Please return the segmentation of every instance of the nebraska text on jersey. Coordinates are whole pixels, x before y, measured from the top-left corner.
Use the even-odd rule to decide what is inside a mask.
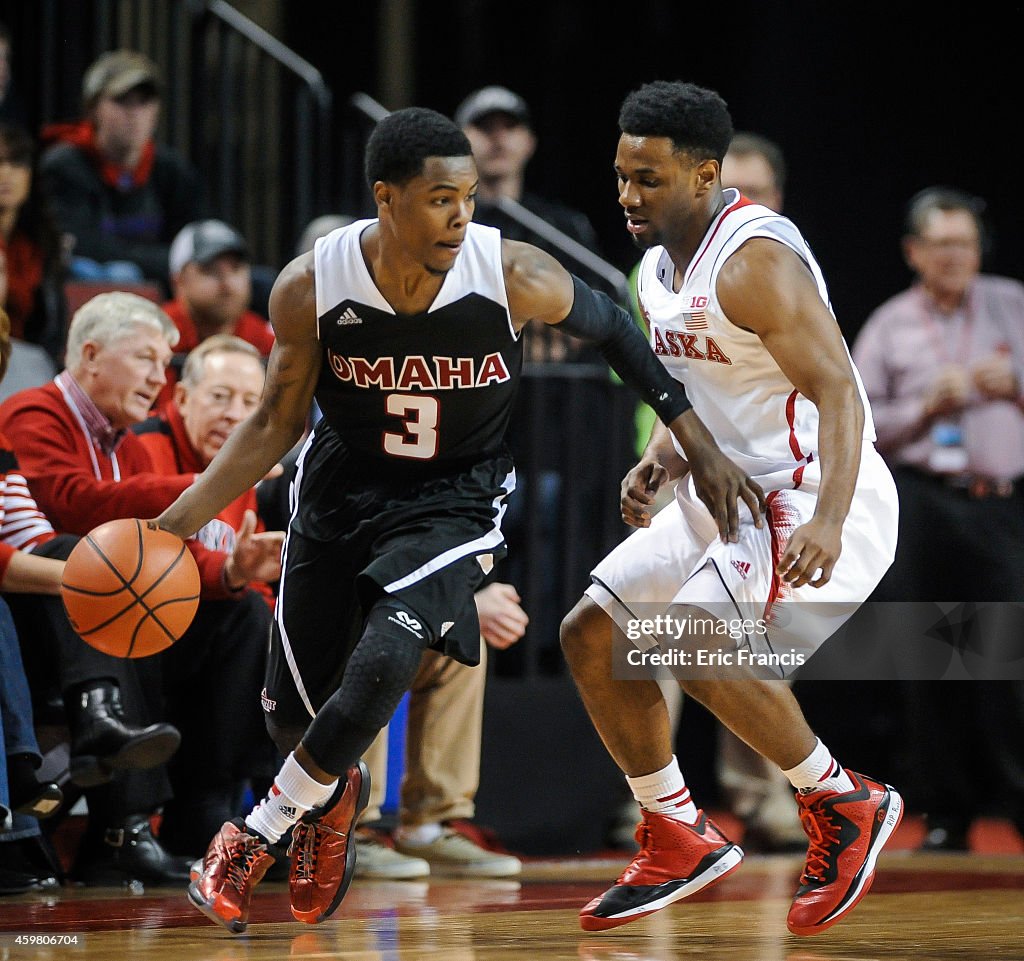
[[[378,388],[382,390],[445,390],[484,387],[509,381],[510,374],[500,352],[489,353],[478,362],[476,358],[414,355],[402,358],[380,357],[373,360],[362,357],[346,357],[328,348],[328,357],[331,369],[340,380],[361,388]]]
[[[660,330],[654,327],[652,337],[655,354],[676,357],[684,357],[694,360],[705,360],[730,366],[732,362],[711,336],[701,337],[697,334],[671,329]]]

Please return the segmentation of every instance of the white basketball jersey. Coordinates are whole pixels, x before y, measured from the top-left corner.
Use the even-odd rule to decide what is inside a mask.
[[[712,223],[687,268],[680,292],[672,292],[674,265],[663,247],[650,248],[642,258],[637,281],[638,299],[649,328],[652,347],[671,374],[683,383],[695,409],[726,455],[755,478],[791,471],[793,484],[799,487],[806,473],[817,476],[818,444],[818,413],[814,404],[795,389],[757,335],[733,324],[725,314],[716,296],[717,275],[730,255],[749,239],[763,236],[787,245],[805,262],[814,277],[820,297],[832,312],[824,277],[804,238],[789,219],[741,197],[736,189],[725,190],[726,205]],[[856,369],[855,374],[865,411],[864,439],[871,443],[876,438],[867,397]]]

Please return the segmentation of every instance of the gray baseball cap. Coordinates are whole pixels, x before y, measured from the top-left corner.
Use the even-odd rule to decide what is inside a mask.
[[[194,262],[205,265],[224,253],[234,253],[246,260],[250,259],[249,248],[242,234],[230,225],[220,220],[210,219],[191,223],[182,228],[172,242],[169,253],[169,272],[172,277],[178,274],[187,263]]]
[[[83,79],[83,101],[86,107],[90,107],[102,96],[117,98],[138,87],[148,88],[156,97],[160,94],[162,84],[159,69],[150,58],[137,51],[122,49],[102,54],[88,69]]]
[[[479,89],[467,96],[458,107],[454,115],[455,122],[460,126],[476,123],[488,114],[497,113],[506,113],[526,125],[530,125],[530,110],[524,98],[505,87],[493,85]]]

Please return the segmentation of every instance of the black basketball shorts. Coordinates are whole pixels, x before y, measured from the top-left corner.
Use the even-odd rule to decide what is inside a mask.
[[[306,725],[339,685],[349,657],[362,632],[364,618],[375,601],[385,593],[396,596],[411,609],[428,632],[431,647],[470,666],[480,663],[479,624],[473,597],[494,562],[506,553],[501,523],[507,497],[515,487],[512,458],[504,453],[450,470],[397,475],[385,465],[367,466],[366,459],[349,451],[334,432],[320,424],[299,460],[292,493],[292,516],[284,548],[283,567],[270,645],[263,704],[279,723]]]

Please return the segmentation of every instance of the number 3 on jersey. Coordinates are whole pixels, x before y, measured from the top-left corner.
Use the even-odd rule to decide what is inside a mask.
[[[438,451],[438,439],[437,426],[439,418],[439,403],[436,398],[423,395],[389,394],[386,401],[387,414],[402,418],[404,433],[385,432],[383,436],[384,451],[394,456],[419,459],[430,459],[436,456]]]

